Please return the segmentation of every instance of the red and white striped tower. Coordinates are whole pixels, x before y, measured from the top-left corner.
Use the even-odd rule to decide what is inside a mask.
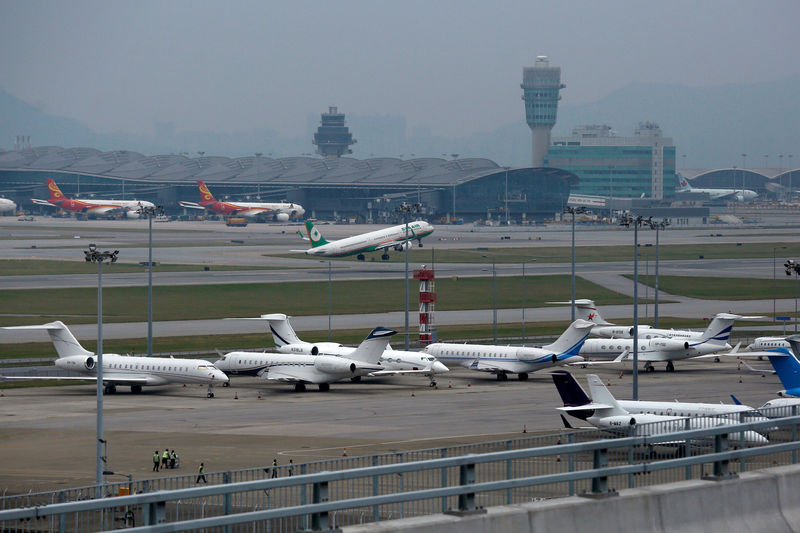
[[[420,281],[419,298],[419,341],[423,344],[429,344],[432,340],[434,305],[436,301],[436,296],[434,288],[434,283],[435,276],[433,268],[427,270],[425,265],[421,265],[421,269],[415,270],[412,276]]]

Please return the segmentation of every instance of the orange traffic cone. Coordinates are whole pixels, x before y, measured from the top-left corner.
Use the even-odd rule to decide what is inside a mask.
[[[343,457],[346,457],[347,456],[347,452],[346,448],[343,448]]]
[[[556,462],[561,462],[561,458],[560,455],[557,455],[556,458]]]
[[[262,399],[262,396],[259,390],[257,397],[258,399]]]
[[[413,391],[411,394],[411,397],[415,397],[415,393]]]
[[[523,433],[527,433],[526,425],[523,425]]]
[[[238,400],[238,392],[236,392],[234,398],[236,400]]]

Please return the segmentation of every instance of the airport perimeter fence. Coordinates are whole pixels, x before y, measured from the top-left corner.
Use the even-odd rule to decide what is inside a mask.
[[[761,411],[765,416],[781,418],[742,417],[744,424],[720,418],[692,419],[609,428],[614,432],[577,431],[445,448],[327,460],[296,465],[289,476],[289,465],[279,466],[273,479],[271,467],[205,474],[209,485],[196,485],[196,475],[106,484],[106,498],[94,499],[95,487],[3,498],[0,513],[0,532],[74,532],[111,530],[150,525],[157,532],[158,524],[169,525],[169,531],[286,532],[321,529],[452,511],[472,511],[491,506],[640,487],[711,476],[724,478],[735,473],[798,462],[800,418],[795,407]],[[691,430],[680,432],[678,424]]]

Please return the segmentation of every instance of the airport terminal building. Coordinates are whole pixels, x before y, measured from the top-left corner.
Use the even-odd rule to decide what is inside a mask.
[[[456,219],[467,221],[486,220],[522,223],[551,219],[566,205],[571,189],[578,184],[578,178],[570,171],[554,168],[509,168],[483,158],[459,159],[422,158],[406,160],[394,158],[357,159],[346,157],[299,157],[271,158],[258,155],[238,158],[211,156],[189,158],[183,155],[165,155],[149,156],[125,150],[104,152],[91,148],[67,148],[48,146],[0,152],[0,195],[12,199],[25,211],[48,209],[31,203],[31,198],[49,198],[45,178],[53,178],[66,196],[84,198],[143,199],[164,206],[169,214],[184,214],[177,201],[199,201],[197,181],[203,180],[218,199],[236,201],[286,201],[303,204],[307,217],[381,223],[398,221],[397,206],[403,202],[423,204],[422,215],[432,221]]]

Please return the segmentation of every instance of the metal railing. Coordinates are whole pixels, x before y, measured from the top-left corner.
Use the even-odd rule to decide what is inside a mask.
[[[618,433],[636,436],[595,440],[597,433],[580,431],[533,438],[554,438],[559,440],[539,447],[519,447],[525,439],[502,441],[506,450],[464,454],[460,447],[415,452],[344,459],[345,470],[321,471],[318,463],[299,464],[291,476],[282,466],[283,477],[272,478],[264,469],[207,474],[210,485],[162,490],[150,483],[141,493],[94,500],[70,501],[65,491],[51,493],[52,501],[0,511],[0,531],[100,531],[141,526],[135,530],[150,531],[291,531],[314,529],[446,512],[479,512],[484,507],[578,494],[607,494],[617,490],[709,476],[722,479],[743,471],[796,462],[800,443],[796,439],[800,420],[794,407],[793,416],[733,425],[710,418],[713,427],[674,432],[674,424],[652,424],[621,428]],[[769,435],[769,443],[754,443],[750,432]],[[196,476],[178,476],[185,487],[191,484]],[[439,455],[435,458],[414,459],[410,454]],[[132,489],[132,483],[121,483],[115,487]],[[472,445],[498,447],[500,442]],[[91,487],[84,489],[84,496],[92,494]],[[319,462],[335,468],[335,462]]]

